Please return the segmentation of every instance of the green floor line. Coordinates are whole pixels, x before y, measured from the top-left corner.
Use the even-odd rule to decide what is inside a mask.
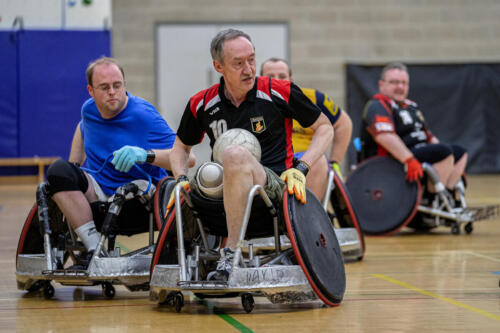
[[[200,299],[195,296],[194,295],[194,299],[200,303],[204,305],[215,314],[232,326],[240,332],[249,333],[253,333],[253,331],[229,315],[227,314],[222,310],[216,307],[213,303]]]
[[[130,249],[129,249],[119,242],[117,241],[115,241],[115,246],[121,248],[119,249],[123,250],[124,253],[128,253],[131,252]]]

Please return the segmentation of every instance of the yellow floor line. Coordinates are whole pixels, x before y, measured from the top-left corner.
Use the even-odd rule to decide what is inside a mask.
[[[441,300],[448,303],[484,316],[493,319],[500,321],[500,316],[492,314],[488,312],[468,305],[457,301],[434,293],[414,286],[404,282],[397,280],[391,278],[381,274],[371,274],[374,276],[381,279],[401,286],[408,289],[413,290],[419,293]]]

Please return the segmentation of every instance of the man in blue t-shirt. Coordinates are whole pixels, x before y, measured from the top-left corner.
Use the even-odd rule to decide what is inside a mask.
[[[105,201],[119,186],[144,177],[141,172],[132,166],[137,166],[150,175],[154,184],[167,175],[166,169],[171,170],[169,154],[175,140],[176,135],[153,106],[144,99],[132,95],[126,91],[123,68],[113,59],[102,57],[90,64],[86,72],[88,84],[87,88],[91,98],[82,105],[82,119],[77,126],[74,134],[69,161],[59,160],[52,164],[47,171],[47,178],[53,199],[61,210],[74,230],[89,252],[87,261],[100,240],[94,220],[90,203],[98,201]],[[101,171],[93,173],[86,172],[79,168],[81,164],[89,170],[98,170],[104,166]],[[194,157],[190,155],[190,166],[194,165]]]

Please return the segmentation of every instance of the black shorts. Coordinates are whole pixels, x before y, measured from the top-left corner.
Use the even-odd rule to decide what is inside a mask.
[[[422,146],[411,148],[410,149],[417,159],[421,162],[425,162],[433,164],[441,161],[453,154],[455,164],[466,153],[466,149],[459,145],[454,144],[450,145],[442,143],[437,144],[430,144]]]
[[[420,163],[426,162],[432,164],[442,161],[454,153],[450,145],[444,144],[438,143],[440,144],[430,144],[422,146],[416,147],[410,149]]]

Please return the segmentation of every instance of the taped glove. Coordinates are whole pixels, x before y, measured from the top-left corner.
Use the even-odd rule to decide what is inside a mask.
[[[306,179],[307,172],[309,171],[309,167],[304,161],[299,161],[296,166],[285,171],[279,176],[287,185],[288,192],[290,195],[294,194],[297,200],[299,200],[302,204],[306,204],[306,191],[305,187]]]
[[[135,163],[145,163],[147,156],[147,151],[139,147],[126,145],[112,153],[114,157],[111,163],[116,167],[114,168],[122,172],[128,172]]]
[[[333,161],[330,161],[332,169],[333,169],[340,178],[342,180],[343,180],[343,176],[341,172],[340,167],[338,163],[336,161],[332,160]]]
[[[189,180],[187,176],[183,175],[182,175],[178,177],[176,181],[176,187],[177,185],[177,184],[181,184],[184,188],[186,190],[190,189],[189,184]],[[175,192],[173,188],[168,203],[166,207],[166,212],[164,217],[165,219],[167,215],[171,208],[174,206],[175,202]]]
[[[414,157],[410,157],[405,161],[406,179],[411,182],[416,181],[420,178],[423,177],[423,170],[420,162]]]

